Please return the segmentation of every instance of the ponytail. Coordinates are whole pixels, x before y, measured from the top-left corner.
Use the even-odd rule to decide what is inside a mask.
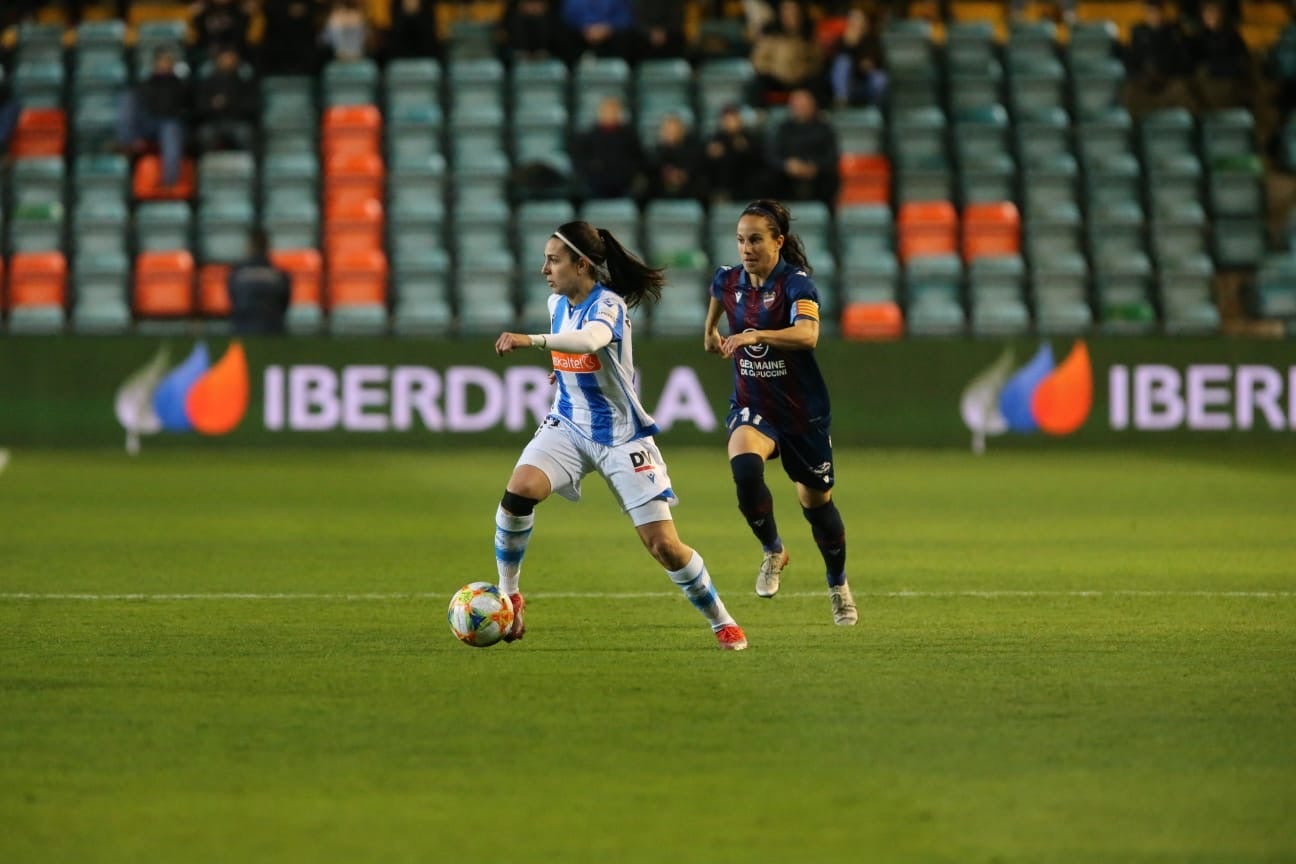
[[[646,298],[654,303],[660,299],[664,280],[663,269],[650,267],[623,246],[611,232],[603,228],[596,228],[583,220],[563,224],[554,234],[567,244],[574,259],[584,256],[599,272],[599,280],[624,299],[628,308],[635,308]]]

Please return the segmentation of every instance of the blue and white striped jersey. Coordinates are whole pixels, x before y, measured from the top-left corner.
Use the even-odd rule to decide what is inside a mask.
[[[606,326],[612,331],[612,342],[594,353],[581,355],[550,351],[557,381],[557,390],[550,414],[566,421],[584,436],[599,444],[614,446],[656,434],[658,429],[653,419],[640,403],[633,384],[634,371],[631,338],[631,324],[624,298],[597,282],[590,296],[575,307],[562,295],[553,295],[548,299],[552,333],[571,332],[587,326]]]

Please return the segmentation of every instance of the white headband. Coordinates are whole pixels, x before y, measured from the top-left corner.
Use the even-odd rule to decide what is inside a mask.
[[[597,278],[601,282],[607,280],[609,273],[605,265],[599,264],[595,262],[559,231],[555,231],[553,235],[571,249],[575,254],[589,263]]]

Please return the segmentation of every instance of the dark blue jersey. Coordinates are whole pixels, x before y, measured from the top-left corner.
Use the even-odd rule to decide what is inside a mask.
[[[753,415],[760,414],[776,428],[790,434],[801,434],[830,420],[830,403],[828,391],[812,350],[781,350],[768,345],[743,347],[734,357],[734,389],[730,403],[737,409],[748,408]],[[753,287],[745,270],[737,266],[719,268],[709,291],[725,308],[731,334],[752,330],[778,330],[791,327],[797,319],[819,320],[819,298],[813,282],[807,274],[781,259],[759,289]]]

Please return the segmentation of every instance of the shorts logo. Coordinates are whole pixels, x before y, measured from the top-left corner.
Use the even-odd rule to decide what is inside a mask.
[[[573,354],[557,352],[552,352],[553,368],[557,371],[577,373],[594,372],[600,371],[602,367],[599,357],[593,354]]]
[[[746,346],[743,350],[749,357],[757,359],[762,358],[768,353],[768,345],[754,345]],[[748,328],[742,332],[755,332],[757,328]]]
[[[970,381],[961,396],[961,413],[965,424],[973,433],[973,450],[983,452],[986,437],[1010,432],[1025,434],[1041,431],[1054,436],[1070,435],[1081,427],[1090,413],[1093,396],[1092,367],[1087,347],[1083,341],[1077,341],[1063,362],[1055,365],[1051,346],[1044,342],[1029,363],[1013,372],[1014,358],[1012,348],[1006,348],[998,360]]]
[[[637,451],[630,454],[631,462],[635,473],[655,472],[656,466],[652,463],[650,455],[647,451]],[[655,473],[649,473],[649,477],[650,481],[655,480]]]
[[[219,361],[212,366],[205,342],[198,342],[184,361],[168,371],[170,360],[168,347],[162,346],[149,363],[132,374],[117,390],[114,413],[127,433],[127,451],[138,453],[140,436],[154,434],[162,431],[180,433],[194,431],[211,436],[225,435],[233,431],[245,416],[249,400],[249,378],[246,356],[240,342],[232,341]]]

